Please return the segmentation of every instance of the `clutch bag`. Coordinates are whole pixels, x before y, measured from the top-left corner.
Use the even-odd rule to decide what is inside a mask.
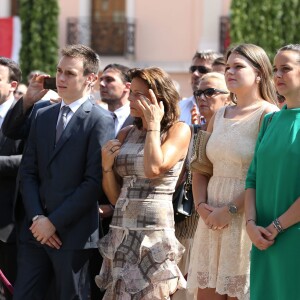
[[[197,135],[190,162],[190,170],[193,172],[200,173],[208,177],[211,177],[213,173],[213,166],[211,162],[208,158],[206,154],[206,146],[211,134],[211,133],[201,130],[199,130],[197,134]]]

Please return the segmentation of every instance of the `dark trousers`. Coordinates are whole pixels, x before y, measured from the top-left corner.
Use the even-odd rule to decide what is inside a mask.
[[[0,268],[9,282],[13,285],[15,281],[17,272],[17,248],[16,243],[7,243],[0,241]],[[12,299],[12,295],[2,282],[0,279],[0,300],[10,300]]]
[[[58,250],[52,249],[47,246],[43,246],[37,243],[21,243],[19,247],[18,260],[18,272],[13,299],[18,300],[38,300],[45,299],[48,287],[54,275],[56,300],[85,300],[89,298],[90,292],[89,260],[93,249],[75,250]]]

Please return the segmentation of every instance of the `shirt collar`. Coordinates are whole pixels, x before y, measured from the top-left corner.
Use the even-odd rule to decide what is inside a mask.
[[[127,111],[128,112],[129,111],[130,113],[130,110],[129,103],[128,103],[124,105],[117,109],[118,110],[113,111],[117,117],[119,119],[125,116],[126,116],[127,119],[128,115]]]
[[[0,105],[0,117],[4,119],[9,109],[12,105],[14,101],[14,97],[10,97],[9,99],[4,102],[4,103]]]
[[[86,97],[83,97],[75,101],[68,105],[64,102],[64,100],[61,101],[61,109],[64,106],[69,106],[69,107],[74,114],[82,104],[86,101],[87,101],[88,97],[84,96]]]

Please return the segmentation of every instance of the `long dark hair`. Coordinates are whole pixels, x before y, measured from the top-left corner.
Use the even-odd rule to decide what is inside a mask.
[[[178,104],[180,97],[171,78],[166,72],[161,69],[157,67],[151,67],[143,69],[136,68],[129,71],[129,76],[132,82],[132,78],[139,78],[145,82],[149,89],[152,89],[158,101],[162,101],[164,106],[164,115],[161,121],[161,132],[163,133],[167,131],[179,118],[179,108]],[[141,118],[135,118],[135,124],[140,130],[143,126]]]

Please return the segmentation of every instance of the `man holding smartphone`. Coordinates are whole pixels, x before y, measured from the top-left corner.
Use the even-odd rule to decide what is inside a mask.
[[[88,99],[91,87],[96,82],[99,65],[99,59],[94,51],[83,45],[71,45],[61,50],[62,56],[58,64],[56,78],[58,94],[62,98],[62,102],[39,110],[34,117],[21,167],[21,191],[26,214],[20,235],[20,243],[18,264],[19,270],[15,287],[14,299],[19,300],[43,299],[52,273],[54,274],[56,286],[56,299],[87,299],[89,287],[89,259],[94,251],[98,251],[96,243],[99,238],[99,225],[98,202],[103,195],[101,184],[101,146],[108,140],[114,138],[114,126],[112,118],[107,111],[92,104]],[[35,76],[27,96],[31,95],[31,100],[42,96],[45,91],[42,86],[44,76]],[[24,100],[23,105],[26,112],[26,105],[31,104]]]

